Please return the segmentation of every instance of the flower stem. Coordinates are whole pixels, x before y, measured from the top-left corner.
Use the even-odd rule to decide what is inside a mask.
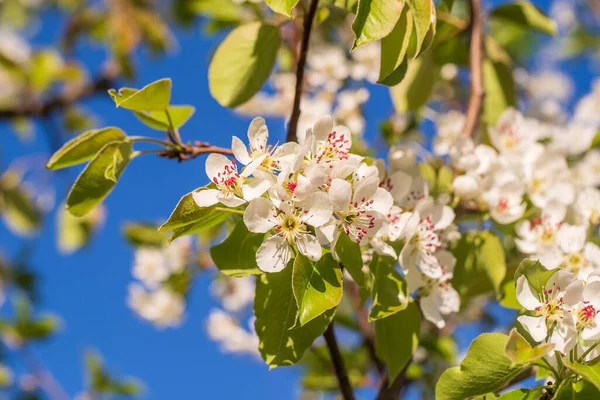
[[[245,211],[241,210],[233,209],[229,208],[221,207],[216,207],[215,210],[228,212],[236,214],[243,215]]]

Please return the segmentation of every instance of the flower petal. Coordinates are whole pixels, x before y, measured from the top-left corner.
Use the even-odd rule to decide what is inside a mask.
[[[206,189],[198,191],[191,193],[194,200],[199,207],[208,207],[216,204],[220,201],[218,197],[222,193],[216,189]]]
[[[256,259],[258,267],[265,272],[279,272],[286,267],[291,258],[291,248],[285,237],[274,235],[263,241],[256,254]]]
[[[318,241],[316,237],[310,234],[304,234],[299,237],[296,242],[299,252],[308,258],[313,261],[317,261],[321,258],[322,254],[322,248]]]
[[[332,209],[327,194],[320,192],[311,194],[303,205],[304,211],[301,217],[302,221],[307,224],[316,227],[321,226],[328,222],[332,215]]]
[[[208,177],[212,181],[225,171],[225,167],[228,166],[233,169],[235,166],[227,157],[221,154],[212,153],[207,156],[205,165],[205,169]]]
[[[249,154],[245,144],[236,136],[233,136],[232,139],[232,145],[231,145],[233,153],[237,160],[239,160],[242,164],[246,165],[250,163],[252,159]]]
[[[334,211],[341,212],[347,212],[350,204],[352,193],[351,183],[341,179],[334,179],[331,184],[329,191],[329,198]]]
[[[316,121],[313,127],[313,133],[318,141],[323,141],[327,139],[329,134],[333,131],[333,120],[331,116],[327,115],[322,117]]]
[[[267,142],[269,134],[265,121],[262,117],[258,117],[253,119],[249,126],[248,131],[248,136],[250,143],[251,149],[257,150],[266,151]]]
[[[277,223],[274,217],[275,211],[273,204],[267,199],[262,197],[259,197],[252,200],[244,212],[243,219],[246,226],[250,232],[263,233],[267,232],[274,227]]]
[[[243,195],[245,200],[249,201],[259,197],[267,191],[271,187],[271,183],[267,180],[255,179],[248,184],[243,185],[242,188]]]
[[[539,299],[538,294],[533,292],[531,287],[525,276],[521,276],[517,279],[516,286],[516,295],[518,300],[520,304],[528,310],[534,310],[541,305]]]
[[[219,202],[220,202],[226,206],[234,208],[246,203],[246,200],[242,199],[238,197],[233,194],[224,195],[221,193],[219,193],[218,198]]]
[[[546,321],[545,317],[535,317],[523,315],[516,318],[521,324],[526,331],[529,332],[534,341],[539,342],[543,341],[546,337],[548,332],[547,331]]]

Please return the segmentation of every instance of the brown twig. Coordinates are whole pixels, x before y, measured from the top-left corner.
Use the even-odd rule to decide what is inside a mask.
[[[470,51],[469,56],[470,78],[470,95],[466,113],[466,119],[464,129],[464,136],[473,137],[478,122],[482,107],[484,95],[483,78],[483,18],[480,0],[470,0],[470,13],[471,17],[470,24]]]
[[[176,159],[180,162],[189,160],[208,153],[217,153],[227,155],[233,155],[232,149],[224,148],[212,145],[205,142],[195,141],[192,143],[188,142],[182,146],[168,150],[159,153],[159,156],[171,159]]]
[[[11,109],[0,109],[0,119],[8,119],[20,117],[48,117],[53,111],[62,109],[79,101],[98,93],[104,92],[114,86],[114,81],[120,74],[119,68],[115,65],[110,65],[95,79],[83,85],[70,88],[43,102],[24,104]]]
[[[71,398],[52,374],[37,357],[30,347],[26,343],[21,349],[22,356],[27,369],[34,375],[43,391],[44,391],[49,399],[54,400],[68,400]]]
[[[412,357],[409,361],[399,374],[391,385],[389,384],[389,380],[387,376],[382,382],[376,400],[399,400],[400,393],[406,382],[406,375],[408,368],[412,362]]]
[[[323,335],[327,344],[334,367],[339,386],[344,400],[355,400],[354,394],[344,363],[335,335],[333,320],[327,328]]]
[[[296,71],[296,79],[295,94],[292,112],[288,126],[287,141],[297,141],[297,127],[301,111],[300,109],[300,105],[303,89],[305,66],[309,47],[310,37],[314,19],[316,13],[319,0],[311,0],[308,12],[305,15],[303,33],[301,44],[300,54],[298,60]]]

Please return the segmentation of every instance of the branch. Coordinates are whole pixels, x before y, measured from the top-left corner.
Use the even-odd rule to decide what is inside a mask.
[[[159,156],[171,159],[177,159],[179,162],[193,159],[201,155],[209,153],[217,153],[227,155],[233,155],[232,149],[224,148],[212,145],[206,142],[194,141],[193,144],[189,142],[182,146],[168,150],[163,151],[159,153]]]
[[[297,127],[301,111],[300,108],[300,104],[303,90],[304,76],[306,61],[314,18],[316,13],[319,0],[311,0],[308,12],[306,14],[304,20],[304,26],[299,59],[297,64],[295,94],[292,112],[288,126],[287,141],[297,141]]]
[[[404,386],[406,382],[406,375],[408,368],[412,362],[412,357],[406,365],[399,374],[391,385],[389,383],[389,378],[386,376],[382,383],[381,382],[380,390],[375,400],[399,400],[400,392]]]
[[[56,110],[60,110],[81,100],[101,92],[104,92],[114,86],[114,81],[120,74],[119,68],[115,65],[109,65],[96,79],[81,86],[74,87],[66,90],[50,98],[44,102],[26,104],[10,109],[0,109],[0,119],[10,119],[20,117],[46,117]]]
[[[21,349],[22,356],[28,370],[36,377],[39,384],[50,400],[69,400],[70,398],[64,389],[52,374],[36,356],[30,347],[26,343]]]
[[[330,353],[341,392],[344,400],[355,400],[353,390],[349,380],[342,356],[339,349],[335,335],[333,320],[327,328],[323,335]]]
[[[473,136],[478,122],[482,107],[484,95],[483,80],[483,20],[480,0],[470,0],[470,11],[471,15],[470,28],[470,49],[469,53],[470,81],[470,96],[466,113],[466,118],[464,130],[464,135],[471,137]]]

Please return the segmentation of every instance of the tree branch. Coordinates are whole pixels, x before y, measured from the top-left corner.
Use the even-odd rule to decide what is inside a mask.
[[[323,335],[330,353],[341,392],[344,400],[355,400],[353,390],[345,367],[344,362],[337,343],[334,330],[334,324],[332,320]]]
[[[296,72],[296,79],[295,94],[292,112],[288,126],[287,141],[297,141],[297,127],[301,111],[300,109],[300,105],[303,89],[305,66],[309,47],[310,37],[314,19],[316,13],[319,0],[311,0],[308,12],[306,14],[304,20],[304,26],[300,52]]]
[[[163,151],[159,153],[159,156],[171,159],[177,159],[179,162],[193,159],[201,155],[209,153],[217,153],[227,155],[233,155],[232,149],[224,148],[212,145],[206,142],[194,141],[193,144],[189,142],[177,148]]]
[[[107,90],[114,86],[114,81],[120,74],[119,68],[115,65],[109,65],[96,79],[83,85],[71,88],[70,90],[66,90],[50,98],[44,102],[26,104],[10,109],[0,109],[0,119],[8,119],[20,117],[46,117],[56,110],[63,109],[83,99]]]
[[[391,385],[387,376],[386,377],[381,384],[379,392],[375,400],[399,400],[400,393],[406,382],[406,375],[408,368],[412,362],[412,357],[406,365],[399,374]]]
[[[50,400],[69,400],[70,398],[64,389],[52,374],[36,356],[27,343],[21,349],[22,356],[27,369],[36,377],[39,384]]]
[[[469,56],[470,78],[470,96],[466,113],[466,119],[464,129],[464,136],[473,137],[478,122],[482,107],[484,95],[483,78],[483,18],[480,0],[469,0],[471,17],[470,24],[470,47]]]

